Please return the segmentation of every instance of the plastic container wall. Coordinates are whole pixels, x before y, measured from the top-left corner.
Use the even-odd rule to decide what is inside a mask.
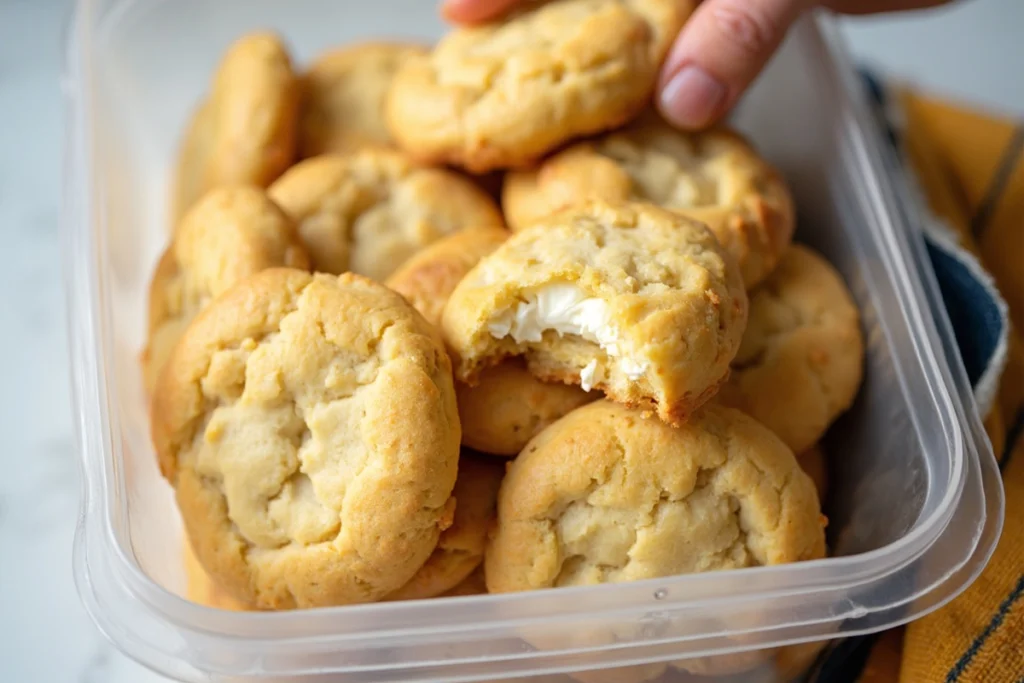
[[[933,609],[963,589],[989,556],[1001,521],[1002,489],[964,377],[948,360],[956,352],[946,320],[933,321],[925,302],[937,295],[918,245],[907,233],[885,165],[852,90],[851,74],[827,29],[808,19],[799,26],[737,115],[737,122],[792,182],[799,209],[799,239],[822,251],[846,278],[862,310],[868,350],[865,384],[854,408],[831,429],[828,446],[833,474],[829,535],[831,558],[815,562],[576,589],[268,614],[227,613],[183,601],[180,525],[169,487],[159,476],[151,447],[137,356],[143,341],[147,279],[168,235],[169,172],[184,123],[206,89],[215,64],[229,42],[245,31],[272,27],[286,37],[299,64],[334,44],[372,38],[434,39],[444,30],[432,3],[421,0],[384,0],[373,5],[333,0],[87,0],[80,2],[69,33],[67,183],[64,224],[77,424],[86,485],[74,557],[81,594],[97,623],[122,650],[157,670],[184,680],[290,679],[344,681],[508,680],[589,669],[586,681],[694,680],[685,670],[722,674],[745,668],[741,681],[784,680],[804,667],[815,650],[807,647],[757,653],[752,650],[886,628]]]

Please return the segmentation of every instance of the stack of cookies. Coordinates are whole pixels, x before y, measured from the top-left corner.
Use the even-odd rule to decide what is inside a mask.
[[[649,107],[660,62],[692,8],[678,0],[555,0],[531,4],[495,23],[454,30],[434,46],[374,42],[337,48],[298,73],[282,41],[272,33],[243,36],[229,48],[185,134],[178,161],[170,242],[151,280],[149,340],[142,356],[155,448],[186,525],[191,597],[228,609],[287,609],[598,584],[817,559],[825,556],[824,457],[816,443],[857,394],[863,370],[859,313],[837,272],[813,250],[793,244],[794,210],[786,183],[740,135],[722,128],[692,135],[671,129]]]

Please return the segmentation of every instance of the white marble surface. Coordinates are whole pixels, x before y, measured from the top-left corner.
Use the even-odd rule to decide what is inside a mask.
[[[61,271],[58,249],[58,211],[60,191],[61,114],[58,83],[60,28],[70,0],[5,0],[0,3],[0,233],[7,258],[0,272],[0,288],[7,294],[0,302],[0,375],[4,380],[0,395],[3,470],[0,487],[0,680],[24,682],[141,683],[165,680],[122,656],[97,632],[77,601],[71,570],[71,545],[77,512],[78,474],[69,403]],[[1019,0],[976,0],[933,13],[890,19],[858,20],[846,31],[856,54],[931,89],[1008,113],[1024,115],[1024,50],[1018,40],[1024,21],[1024,4]]]

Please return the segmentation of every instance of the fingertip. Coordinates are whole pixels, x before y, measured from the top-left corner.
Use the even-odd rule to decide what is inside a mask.
[[[667,77],[659,89],[657,104],[660,113],[669,123],[683,130],[697,130],[702,129],[714,123],[725,113],[729,98],[729,88],[703,68],[695,64],[687,64]]]
[[[463,24],[475,24],[494,19],[502,14],[515,4],[519,0],[443,0],[441,7],[441,14],[444,19],[452,23]]]

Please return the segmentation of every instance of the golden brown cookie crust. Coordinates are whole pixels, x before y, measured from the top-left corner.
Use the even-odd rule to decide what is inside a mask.
[[[172,242],[159,261],[150,285],[148,339],[142,358],[144,380],[147,391],[151,391],[162,368],[176,343],[196,314],[211,300],[236,283],[261,270],[280,266],[304,269],[309,268],[309,259],[300,243],[293,223],[266,195],[263,190],[254,186],[236,185],[216,188],[205,195],[186,213]]]
[[[172,216],[174,221],[208,190],[221,185],[248,184],[266,187],[291,165],[295,158],[300,94],[297,81],[286,46],[277,35],[270,33],[251,33],[237,40],[228,48],[215,74],[208,99],[198,106],[186,130],[177,165]]]
[[[677,429],[609,400],[578,408],[537,436],[510,466],[499,493],[498,521],[484,560],[488,591],[505,592],[648,579],[687,573],[794,562],[824,557],[824,523],[812,482],[800,469],[793,454],[774,435],[741,412],[710,404]]]
[[[327,153],[350,153],[368,146],[388,146],[393,141],[384,121],[384,101],[394,73],[410,56],[426,54],[427,48],[421,45],[392,42],[370,42],[333,49],[316,59],[302,76],[302,112],[299,125],[300,157],[307,158]]]
[[[158,385],[151,411],[152,436],[163,474],[174,485],[178,505],[198,559],[215,581],[235,598],[260,608],[279,609],[375,601],[408,582],[436,547],[439,534],[451,524],[460,435],[449,361],[437,332],[397,294],[359,275],[315,275],[292,269],[268,269],[249,278],[216,299],[199,314],[176,347]]]
[[[463,433],[463,444],[479,451],[501,456],[515,457],[536,434],[575,408],[600,398],[598,391],[587,392],[577,386],[554,382],[543,382],[532,375],[520,359],[511,359],[483,371],[476,386],[470,386],[460,382],[456,382],[456,393]]]
[[[471,385],[478,383],[480,372],[510,356],[525,356],[531,373],[543,380],[593,386],[619,402],[656,410],[663,419],[675,425],[710,398],[728,375],[728,365],[738,349],[746,318],[746,295],[735,264],[723,253],[716,239],[704,226],[677,214],[650,205],[589,202],[555,214],[514,236],[482,261],[458,284],[445,309],[441,323],[449,346],[458,357],[457,378]],[[547,324],[537,336],[515,331],[525,306],[539,317],[541,295],[554,298],[577,297],[573,310],[600,306],[600,315],[582,312],[596,331],[557,332]]]
[[[269,188],[269,194],[297,223],[299,232],[317,271],[332,273],[351,271],[382,282],[407,259],[421,249],[444,236],[469,228],[503,226],[503,218],[494,201],[470,180],[452,171],[418,166],[401,153],[385,149],[365,149],[351,155],[324,155],[303,161],[291,168]]]
[[[186,584],[186,599],[204,606],[232,611],[250,611],[254,608],[233,598],[220,589],[211,579],[195,556],[187,537],[185,537],[183,545],[183,563],[185,568]]]
[[[400,294],[432,324],[439,327],[443,309],[455,287],[482,258],[496,250],[511,234],[503,228],[489,227],[464,230],[442,238],[412,256],[387,278],[385,284]]]
[[[817,442],[836,418],[850,407],[857,394],[863,375],[864,347],[857,308],[840,275],[825,259],[806,247],[794,244],[786,251],[777,268],[765,282],[750,294],[749,322],[739,352],[733,362],[731,376],[720,392],[721,403],[743,410],[771,429],[796,453],[801,453]]]
[[[458,474],[452,496],[455,500],[455,511],[452,525],[441,533],[437,546],[426,562],[408,583],[386,597],[386,601],[425,599],[435,597],[455,588],[481,565],[488,531],[495,518],[497,493],[505,472],[505,462],[473,453],[464,449],[460,457]]]
[[[443,593],[441,597],[454,597],[482,595],[487,593],[486,585],[484,576],[483,565],[481,564],[465,579],[453,588]]]
[[[678,212],[705,223],[739,265],[748,290],[769,275],[793,237],[795,222],[793,202],[784,180],[737,132],[723,128],[697,133],[684,133],[671,127],[651,111],[629,126],[590,141],[579,143],[545,160],[537,169],[508,173],[503,190],[502,204],[511,230],[521,229],[552,212],[589,198],[648,202]]]
[[[411,154],[428,161],[453,163],[474,172],[528,165],[568,140],[614,128],[637,114],[649,102],[663,60],[674,37],[693,9],[690,0],[562,0],[529,4],[493,23],[455,29],[440,41],[430,55],[408,61],[396,74],[386,104],[387,123],[396,141]]]

